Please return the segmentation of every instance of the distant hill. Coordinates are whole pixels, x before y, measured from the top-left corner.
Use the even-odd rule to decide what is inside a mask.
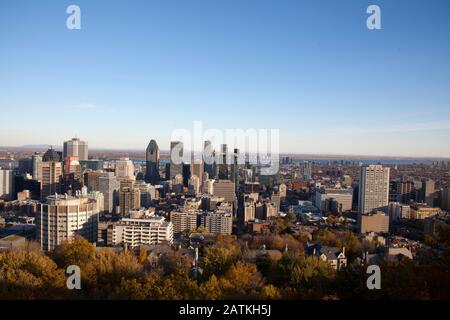
[[[30,149],[47,149],[51,146],[50,145],[44,144],[38,144],[36,145],[25,145],[21,146],[21,148]]]

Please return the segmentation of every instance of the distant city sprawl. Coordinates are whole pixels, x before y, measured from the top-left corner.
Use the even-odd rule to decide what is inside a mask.
[[[88,142],[75,138],[65,141],[61,147],[51,146],[46,150],[23,148],[3,148],[1,152],[0,189],[0,269],[10,276],[0,279],[0,298],[7,299],[269,299],[374,299],[440,299],[449,297],[448,276],[450,177],[450,159],[405,159],[350,157],[344,159],[283,154],[271,159],[279,169],[269,175],[257,153],[253,162],[245,148],[203,141],[200,149],[190,146],[191,152],[185,152],[186,141],[179,136],[166,151],[162,151],[154,138],[141,151],[89,150]],[[24,277],[43,284],[23,290]],[[106,269],[103,260],[111,264]]]

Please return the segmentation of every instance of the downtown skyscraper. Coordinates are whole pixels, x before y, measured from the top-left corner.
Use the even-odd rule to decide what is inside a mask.
[[[88,160],[88,143],[77,138],[72,138],[71,140],[67,141],[64,142],[63,147],[63,159],[68,156],[74,157],[78,157],[80,161],[83,161]]]
[[[42,158],[42,163],[41,168],[42,172],[41,181],[41,200],[45,200],[47,196],[53,195],[56,193],[61,193],[61,185],[63,173],[63,165],[60,153],[59,153],[52,148],[49,148],[45,153]]]
[[[219,168],[219,179],[228,179],[229,174],[228,169],[228,148],[226,144],[222,144],[221,147],[220,161]]]
[[[160,151],[158,146],[155,140],[151,140],[148,145],[146,151],[146,170],[145,181],[154,185],[159,183],[160,179],[159,171]]]
[[[207,139],[204,143],[203,155],[204,167],[204,172],[207,172],[210,179],[212,179],[215,177],[214,166],[215,161],[214,156],[214,152],[211,141]]]
[[[172,179],[178,174],[182,175],[183,173],[183,161],[182,163],[183,155],[183,142],[179,141],[173,141],[171,142],[170,151],[170,179]]]

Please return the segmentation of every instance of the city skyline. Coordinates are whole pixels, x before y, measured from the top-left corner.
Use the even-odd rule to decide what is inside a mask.
[[[325,1],[320,3],[287,1],[281,6],[274,2],[207,2],[183,3],[135,2],[112,5],[104,1],[77,1],[82,13],[82,30],[69,30],[65,27],[67,2],[28,3],[17,1],[1,4],[0,35],[3,41],[0,80],[0,108],[16,120],[4,123],[0,129],[0,146],[17,146],[42,143],[56,145],[77,134],[89,142],[91,148],[142,149],[151,137],[165,150],[169,149],[171,132],[179,128],[191,129],[193,121],[202,120],[208,128],[270,128],[280,129],[280,153],[429,157],[450,157],[450,115],[448,111],[450,100],[450,65],[449,18],[450,4],[446,1],[435,1],[423,13],[421,1],[377,1],[382,13],[382,30],[367,30],[366,1],[337,2]],[[23,120],[26,115],[32,115],[32,121]]]
[[[280,151],[279,156],[285,156],[304,157],[304,160],[325,159],[370,159],[374,160],[379,159],[402,159],[443,160],[450,160],[450,156],[414,155],[385,154],[369,153],[365,154],[359,153],[325,152],[312,153],[302,152],[288,152]],[[15,145],[0,145],[0,149],[9,150],[17,150],[43,152],[50,148],[63,152],[63,141],[62,143],[48,144],[37,144]],[[131,148],[121,147],[111,147],[113,148],[92,146],[87,139],[83,138],[87,142],[89,143],[89,151],[94,152],[116,152],[124,156],[128,156],[128,152],[137,153],[142,153],[142,159],[145,159],[146,151],[147,146]],[[165,144],[160,150],[161,156],[165,157],[170,154],[170,140],[165,147]],[[185,152],[195,152],[186,148],[185,148]],[[62,141],[72,138],[62,138]],[[146,140],[148,145],[148,140],[156,140],[150,138]],[[216,151],[220,149],[218,146]]]

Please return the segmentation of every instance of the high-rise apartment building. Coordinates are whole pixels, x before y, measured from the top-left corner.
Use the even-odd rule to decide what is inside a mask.
[[[89,197],[75,197],[59,195],[52,195],[47,197],[45,203],[38,204],[36,216],[37,242],[38,241],[42,249],[46,251],[52,250],[66,240],[72,240],[76,236],[81,236],[92,242],[97,242],[99,208],[96,199]]]
[[[173,224],[174,232],[176,234],[180,234],[180,233],[192,231],[196,229],[198,225],[198,214],[199,216],[198,210],[184,210],[182,211],[172,211],[170,214],[170,220]]]
[[[389,168],[378,165],[367,165],[360,168],[359,181],[359,199],[358,203],[359,209],[359,213],[362,214],[370,213],[375,210],[387,210],[389,195]]]
[[[13,197],[14,183],[14,179],[13,170],[5,170],[0,168],[0,199],[7,200],[12,200],[14,196]]]
[[[88,160],[88,143],[77,138],[72,138],[71,140],[67,141],[64,142],[63,147],[63,158],[64,158],[68,156],[78,157],[80,161]]]
[[[119,193],[119,199],[120,215],[124,216],[129,214],[129,212],[133,209],[142,207],[141,206],[140,197],[140,193],[139,189],[132,187],[122,187],[121,185]]]
[[[231,235],[232,231],[232,220],[233,222],[232,214],[225,214],[212,212],[202,216],[202,223],[207,232],[215,234]]]

